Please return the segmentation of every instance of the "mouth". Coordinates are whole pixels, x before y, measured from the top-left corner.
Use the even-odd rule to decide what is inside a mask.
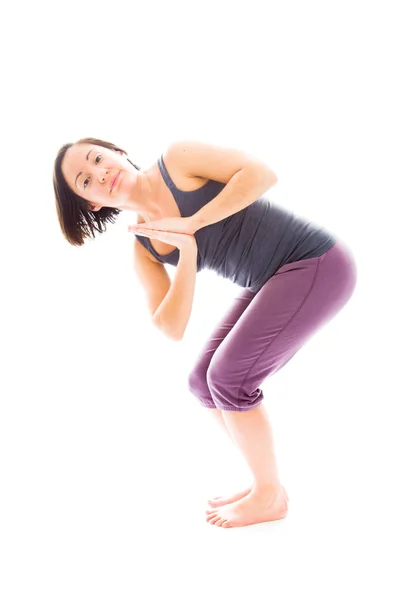
[[[119,171],[116,176],[114,178],[111,183],[110,191],[111,193],[114,188],[119,179],[120,173]]]

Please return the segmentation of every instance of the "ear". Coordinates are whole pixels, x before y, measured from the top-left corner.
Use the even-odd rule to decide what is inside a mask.
[[[127,156],[127,154],[121,150],[116,150],[116,153],[120,154],[122,156]]]

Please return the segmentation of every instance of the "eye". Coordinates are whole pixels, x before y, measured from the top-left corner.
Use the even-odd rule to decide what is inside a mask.
[[[95,164],[98,164],[100,161],[102,155],[100,154],[96,156],[95,160]],[[91,178],[86,178],[83,183],[84,190],[87,187],[88,183],[87,183],[90,179]]]

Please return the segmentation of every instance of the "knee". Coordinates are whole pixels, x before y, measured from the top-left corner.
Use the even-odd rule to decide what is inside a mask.
[[[216,407],[221,410],[238,411],[245,411],[253,409],[263,401],[263,393],[261,389],[257,388],[250,393],[243,386],[243,381],[242,377],[238,371],[233,369],[231,364],[219,362],[221,363],[211,363],[206,375],[207,379],[207,384]]]
[[[206,370],[200,367],[197,367],[190,372],[188,379],[188,386],[190,391],[198,400],[204,407],[211,408],[216,408],[207,383]]]
[[[236,396],[236,390],[234,380],[235,379],[229,376],[229,371],[222,368],[222,365],[216,366],[216,362],[211,364],[206,373],[206,380],[208,388],[213,398],[216,407],[221,410],[236,410],[235,402],[232,397]]]
[[[189,375],[187,381],[189,390],[195,395],[202,392],[205,386],[207,388],[206,374],[203,370],[197,367],[192,370]]]
[[[226,369],[223,364],[215,362],[211,362],[209,367],[205,375],[206,380],[207,384],[210,389],[215,388],[226,387],[233,379],[232,374],[229,373],[229,369]]]

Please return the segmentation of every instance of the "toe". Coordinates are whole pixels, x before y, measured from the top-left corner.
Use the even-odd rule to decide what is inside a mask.
[[[219,515],[215,512],[213,512],[213,513],[207,516],[206,519],[208,521],[209,521],[214,518],[219,517]]]
[[[219,506],[223,504],[223,496],[219,496],[208,500],[208,504],[213,507],[215,507]]]
[[[221,497],[220,499],[210,500],[209,499],[208,504],[214,509],[221,506],[225,504],[225,502],[223,498]]]
[[[221,527],[226,527],[226,528],[230,527],[230,524],[228,520],[224,520],[221,525]]]
[[[218,515],[215,516],[208,520],[212,524],[214,524],[222,518]]]

